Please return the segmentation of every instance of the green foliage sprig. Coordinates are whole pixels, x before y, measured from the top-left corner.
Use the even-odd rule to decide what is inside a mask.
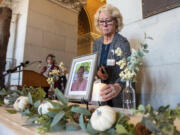
[[[180,118],[180,105],[179,105],[174,109],[170,109],[169,106],[164,106],[166,107],[161,106],[158,110],[159,111],[155,112],[152,106],[148,105],[144,107],[145,106],[139,105],[138,110],[134,110],[134,112],[143,114],[143,118],[141,122],[136,125],[130,124],[129,122],[130,118],[127,114],[117,113],[117,118],[116,122],[111,128],[107,130],[102,132],[94,130],[91,125],[90,120],[91,115],[91,111],[88,110],[79,106],[80,105],[69,105],[68,101],[61,92],[57,89],[56,90],[56,95],[58,98],[63,104],[54,106],[54,108],[48,110],[50,111],[47,115],[43,115],[39,117],[38,122],[41,126],[39,128],[40,131],[43,132],[59,130],[64,130],[68,131],[82,129],[83,131],[93,135],[114,135],[118,134],[129,135],[136,135],[139,129],[138,125],[140,124],[144,126],[145,130],[147,130],[149,134],[154,133],[152,134],[167,135],[174,135],[179,134],[180,132],[178,131],[173,123],[176,118]]]
[[[136,81],[136,80],[135,76],[136,78],[137,72],[140,70],[139,65],[140,67],[143,63],[143,59],[145,55],[145,54],[149,52],[148,48],[148,44],[145,41],[149,39],[151,40],[153,39],[145,34],[144,39],[145,40],[141,43],[140,44],[140,48],[138,50],[132,49],[131,51],[131,55],[127,58],[128,59],[124,58],[116,63],[118,65],[119,65],[121,70],[122,70],[119,75],[120,76],[122,81],[130,80],[134,82]],[[122,52],[123,53],[120,48],[117,48],[117,50],[115,52],[117,56],[122,56]]]
[[[7,89],[4,88],[0,89],[0,104],[3,105],[4,103],[4,98],[6,98],[10,101],[9,105],[13,104],[15,100],[19,97],[20,94],[18,89],[17,88],[14,90],[9,90]]]
[[[91,111],[76,104],[69,104],[68,98],[66,98],[57,88],[55,92],[56,96],[61,103],[53,102],[49,100],[53,106],[53,108],[50,108],[48,113],[44,115],[39,115],[37,111],[38,107],[43,100],[45,95],[41,88],[34,88],[25,88],[20,93],[29,97],[30,106],[26,110],[22,112],[23,115],[30,116],[26,123],[27,124],[37,125],[40,132],[51,132],[60,131],[64,130],[69,131],[82,129],[83,131],[93,135],[114,135],[118,134],[127,135],[140,135],[139,132],[142,134],[145,133],[142,131],[146,130],[148,134],[147,135],[153,134],[160,135],[179,135],[180,133],[177,129],[176,125],[174,124],[177,119],[180,119],[180,105],[179,103],[175,109],[171,109],[169,105],[165,106],[161,106],[156,112],[151,105],[144,106],[140,105],[137,110],[132,110],[135,114],[139,113],[143,115],[142,120],[135,125],[129,123],[130,117],[129,115],[117,112],[117,117],[115,124],[109,129],[105,131],[101,132],[94,130],[91,125],[90,120],[92,113]],[[15,113],[14,110],[9,110],[10,113]],[[35,95],[39,93],[41,95]],[[140,127],[138,126],[140,123]]]
[[[87,120],[91,114],[90,111],[75,104],[69,105],[68,99],[64,97],[64,95],[57,89],[56,88],[55,94],[58,99],[59,100],[60,100],[62,104],[59,104],[51,102],[53,104],[53,108],[49,109],[50,112],[44,115],[41,115],[36,122],[36,123],[42,125],[38,128],[40,132],[52,131],[56,131],[67,130],[67,131],[80,129],[80,128],[84,129],[84,120]]]
[[[37,117],[38,113],[38,107],[45,98],[46,93],[45,93],[43,88],[39,87],[36,88],[32,87],[23,87],[22,91],[20,91],[21,95],[24,96],[28,96],[29,102],[30,103],[29,107],[26,108],[26,109],[21,112],[22,116]]]
[[[180,120],[180,105],[179,103],[175,109],[170,109],[170,107],[169,105],[165,106],[160,106],[157,111],[154,111],[153,107],[150,105],[148,105],[145,107],[141,105],[139,106],[137,111],[135,111],[135,113],[139,113],[139,112],[143,114],[143,118],[141,122],[141,123],[145,125],[145,127],[149,130],[154,134],[159,135],[179,135],[180,133],[180,131],[177,130],[175,124],[174,126],[174,122],[178,117]]]

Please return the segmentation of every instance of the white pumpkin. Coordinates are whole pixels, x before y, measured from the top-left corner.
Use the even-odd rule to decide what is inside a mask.
[[[4,98],[4,104],[6,105],[10,105],[11,103],[10,97],[12,96],[8,95],[5,97]]]
[[[50,102],[46,101],[43,102],[43,103],[39,105],[38,109],[38,113],[41,115],[46,114],[50,111],[47,109],[52,108],[53,108],[53,106]]]
[[[9,95],[8,95],[4,97],[4,103],[5,105],[9,105],[14,103],[18,96],[16,93],[14,93]]]
[[[104,131],[112,127],[113,125],[116,121],[116,112],[113,110],[114,109],[108,106],[102,106],[98,108],[93,112],[93,113],[90,120],[93,130],[94,129],[98,131]]]
[[[5,97],[4,100],[4,104],[6,105],[10,105],[11,103],[10,99],[9,99]]]
[[[19,96],[21,97],[17,98],[13,106],[16,111],[22,111],[29,105],[29,101],[28,97],[23,96]]]

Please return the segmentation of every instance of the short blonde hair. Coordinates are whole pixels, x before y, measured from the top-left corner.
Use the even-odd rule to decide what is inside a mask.
[[[120,32],[123,27],[123,19],[121,14],[119,10],[117,10],[119,9],[115,7],[110,4],[106,4],[99,8],[94,16],[95,20],[94,22],[97,30],[100,31],[99,26],[98,19],[99,21],[99,16],[101,12],[105,13],[105,14],[110,16],[116,20],[116,26],[117,24],[116,28],[116,32]]]

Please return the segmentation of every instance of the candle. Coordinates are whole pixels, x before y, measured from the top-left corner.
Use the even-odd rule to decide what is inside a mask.
[[[101,98],[100,93],[101,89],[107,84],[101,83],[94,83],[93,86],[92,99],[90,100],[95,101],[103,101],[102,96]]]

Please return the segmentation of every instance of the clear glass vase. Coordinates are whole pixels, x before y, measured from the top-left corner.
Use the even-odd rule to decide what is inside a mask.
[[[135,89],[132,87],[131,82],[132,81],[128,80],[126,81],[126,85],[125,90],[124,88],[122,93],[123,99],[122,98],[123,102],[123,108],[126,109],[132,109],[132,108],[136,109],[136,96]]]
[[[51,82],[50,87],[48,90],[48,98],[54,100],[55,98],[55,90],[54,83],[52,83]]]

